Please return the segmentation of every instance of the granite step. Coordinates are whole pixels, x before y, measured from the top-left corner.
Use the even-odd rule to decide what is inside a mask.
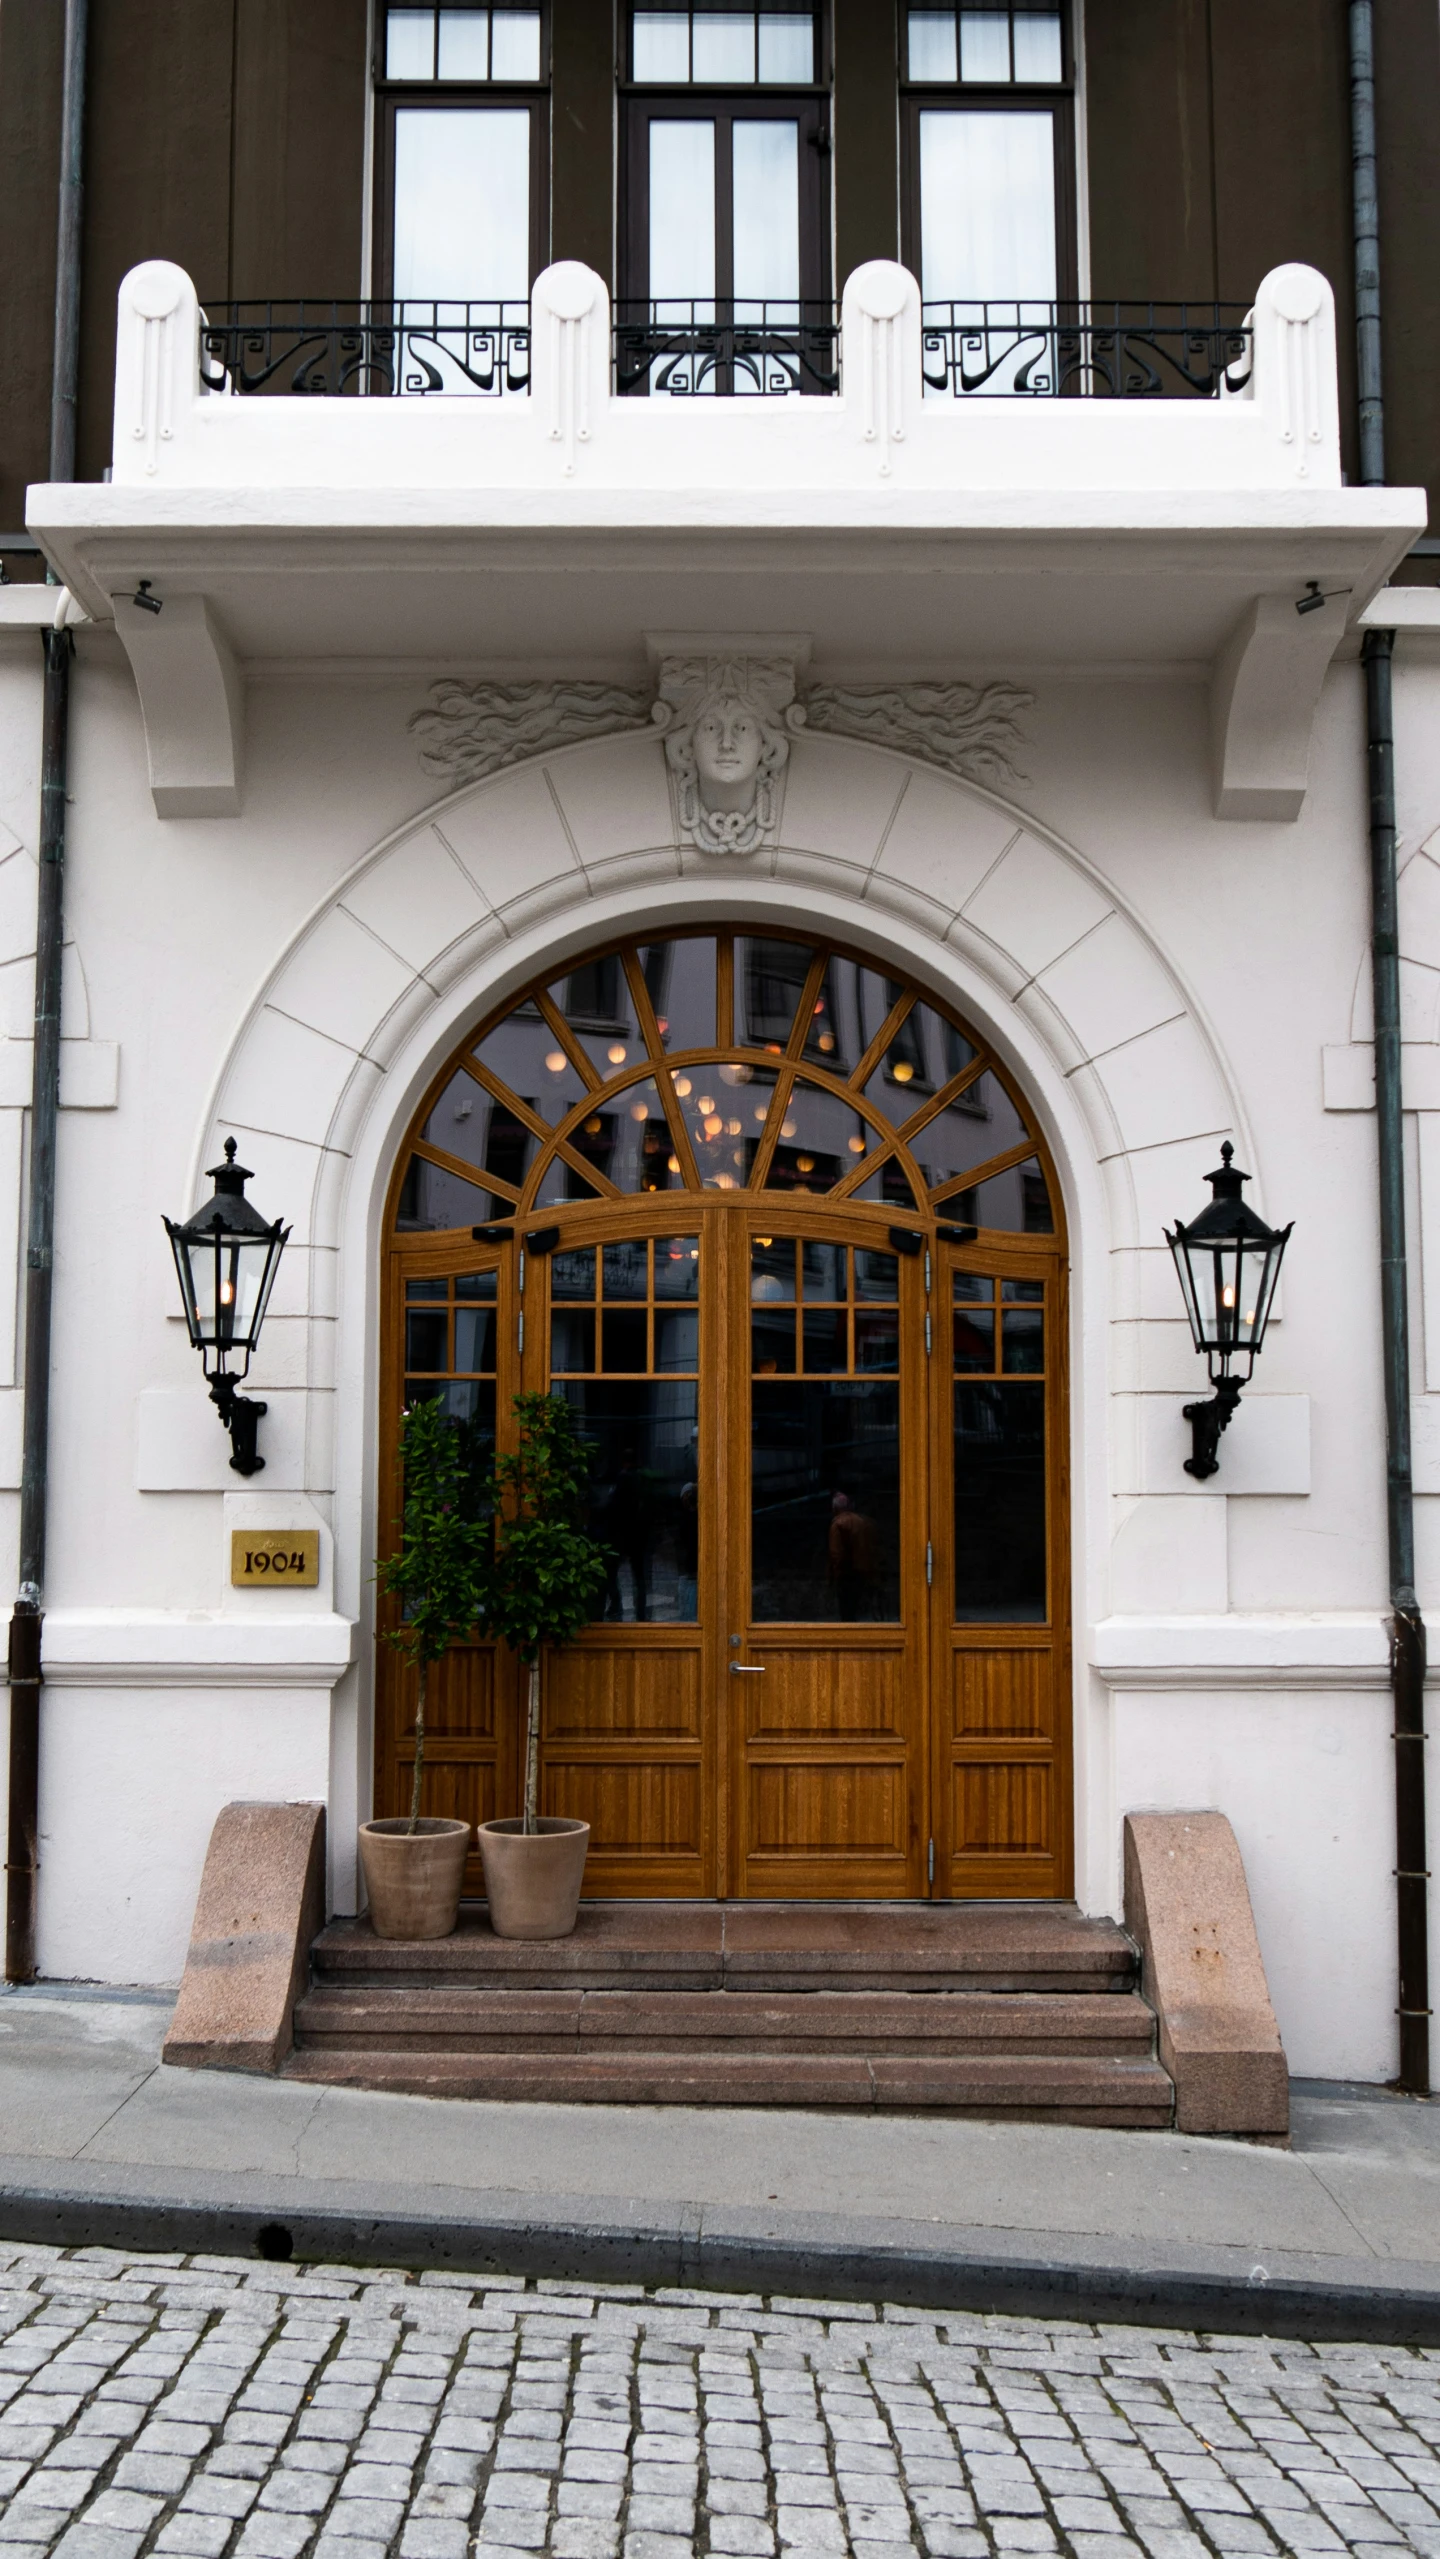
[[[568,2051],[491,2053],[298,2050],[284,2067],[287,2079],[309,2083],[469,2100],[709,2107],[845,2108],[900,2111],[935,2110],[958,2115],[1132,2129],[1167,2129],[1173,2118],[1173,2088],[1167,2075],[1154,2059],[1066,2054],[912,2054],[716,2051],[579,2054],[573,2046]]]
[[[313,1943],[316,1981],[379,1987],[398,1980],[413,1988],[461,1984],[522,1989],[743,1991],[896,1990],[1130,1993],[1136,1982],[1136,1950],[1121,1928],[1063,1903],[746,1903],[584,1902],[572,1937],[536,1945],[493,1936],[484,1903],[464,1903],[454,1935],[419,1945],[380,1941],[365,1920],[332,1922]]]
[[[1153,2044],[1155,2016],[1137,1994],[813,1990],[781,1994],[758,1985],[739,1991],[478,1989],[466,1986],[340,1986],[325,1981],[301,2000],[294,2015],[297,2046],[306,2052],[413,2054],[425,2053],[602,2055],[690,2054],[704,2045],[733,2058],[770,2051],[855,2055],[1001,2054],[1148,2057]]]

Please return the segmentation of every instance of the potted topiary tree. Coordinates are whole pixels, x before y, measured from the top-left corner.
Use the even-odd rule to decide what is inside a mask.
[[[607,1587],[607,1551],[586,1533],[582,1524],[590,1458],[568,1404],[559,1396],[527,1392],[514,1398],[519,1434],[517,1454],[497,1456],[493,1466],[496,1514],[495,1548],[484,1587],[480,1622],[518,1654],[528,1671],[523,1815],[479,1824],[478,1835],[492,1927],[502,1936],[543,1940],[567,1935],[574,1929],[589,1837],[589,1824],[575,1819],[539,1816],[538,1804],[541,1667],[545,1647],[565,1644],[593,1617]]]
[[[472,1826],[466,1820],[420,1816],[429,1671],[454,1643],[476,1626],[492,1539],[492,1494],[464,1445],[462,1429],[433,1397],[409,1409],[402,1428],[403,1506],[398,1551],[377,1563],[377,1585],[402,1605],[402,1619],[385,1637],[417,1670],[415,1746],[410,1815],[371,1821],[360,1828],[360,1852],[374,1930],[382,1938],[423,1939],[448,1935],[455,1927]]]

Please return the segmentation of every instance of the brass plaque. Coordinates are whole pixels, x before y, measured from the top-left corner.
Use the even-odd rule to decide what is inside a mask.
[[[257,1533],[237,1530],[232,1532],[231,1582],[235,1587],[317,1587],[319,1576],[319,1530],[302,1530]]]

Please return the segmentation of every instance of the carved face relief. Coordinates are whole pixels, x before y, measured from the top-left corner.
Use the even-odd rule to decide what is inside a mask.
[[[716,698],[695,723],[693,747],[702,801],[707,808],[736,809],[751,799],[766,740],[760,719],[736,696]]]
[[[698,849],[713,853],[748,853],[777,840],[784,772],[789,758],[794,690],[793,669],[788,663],[720,655],[709,659],[665,659],[661,667],[660,697],[653,716],[662,729],[680,836]]]

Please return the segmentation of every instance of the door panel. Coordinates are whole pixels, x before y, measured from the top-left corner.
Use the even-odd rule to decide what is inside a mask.
[[[392,1255],[387,1290],[382,1424],[386,1463],[381,1477],[377,1542],[381,1552],[391,1552],[404,1499],[398,1448],[401,1419],[405,1406],[428,1395],[441,1397],[482,1461],[518,1383],[513,1268],[510,1257],[453,1235],[434,1241],[414,1239]],[[424,1813],[480,1823],[508,1809],[517,1781],[518,1680],[514,1661],[493,1643],[459,1642],[431,1669],[428,1682],[423,1794]],[[408,1814],[413,1781],[416,1672],[384,1637],[400,1622],[397,1604],[382,1597],[377,1604],[376,1727],[376,1813]],[[466,1891],[482,1890],[478,1855],[468,1864]]]
[[[1063,1442],[1066,1331],[1064,1265],[1060,1253],[1018,1243],[974,1247],[943,1249],[936,1255],[936,1357],[933,1362],[934,1693],[949,1706],[935,1716],[936,1892],[968,1896],[1046,1898],[1070,1888],[1068,1519],[1056,1457]]]
[[[542,1693],[541,1809],[586,1819],[593,1827],[585,1887],[589,1895],[687,1896],[716,1891],[714,1606],[702,1623],[700,1595],[712,1570],[713,1508],[707,1475],[718,1436],[699,1388],[712,1319],[716,1248],[697,1228],[665,1232],[667,1212],[651,1203],[569,1211],[557,1250],[526,1256],[527,1385],[564,1395],[593,1454],[587,1527],[612,1559],[599,1619],[546,1662]]]
[[[888,1897],[923,1891],[925,1589],[917,1531],[924,1515],[924,1307],[920,1261],[892,1249],[888,1229],[857,1218],[848,1227],[793,1206],[732,1225],[729,1261],[731,1370],[750,1382],[731,1475],[728,1705],[736,1818],[731,1889],[745,1895]]]

